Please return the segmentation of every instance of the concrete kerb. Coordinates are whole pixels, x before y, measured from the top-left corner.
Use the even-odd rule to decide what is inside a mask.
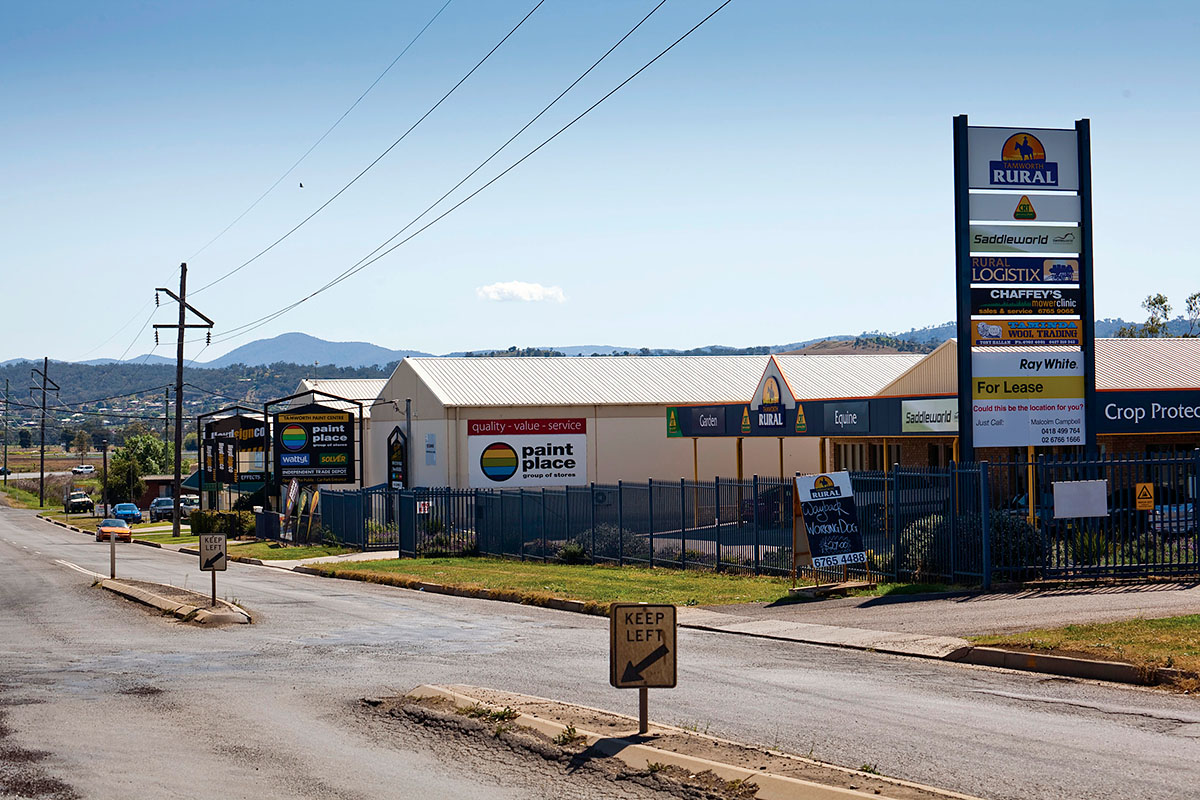
[[[572,727],[572,733],[584,738],[588,746],[637,770],[644,770],[654,763],[678,767],[694,774],[710,771],[724,780],[752,782],[758,789],[755,797],[764,800],[849,800],[856,798],[888,798],[887,794],[868,793],[854,789],[824,785],[819,783],[683,754],[645,744],[635,735],[616,737]],[[408,698],[443,698],[458,707],[482,706],[491,710],[500,710],[498,706],[443,686],[423,684],[407,694]],[[526,713],[519,713],[514,721],[554,739],[569,731],[567,725]],[[915,788],[953,800],[979,800],[970,796],[902,780],[871,774],[870,778],[899,786]],[[651,732],[657,730],[678,734],[684,734],[727,744],[744,745],[651,722]],[[821,763],[822,767],[852,775],[869,776],[852,769]],[[628,717],[631,730],[636,730],[637,720]],[[598,710],[577,706],[580,710],[593,711]],[[783,757],[804,760],[796,756]]]
[[[229,602],[218,599],[221,610],[215,611],[172,600],[142,588],[130,585],[114,579],[102,579],[99,584],[107,590],[148,606],[156,608],[183,621],[210,624],[228,623],[247,624],[253,622],[249,612]]]

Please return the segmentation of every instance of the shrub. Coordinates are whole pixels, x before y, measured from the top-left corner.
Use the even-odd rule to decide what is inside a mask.
[[[559,550],[556,558],[566,564],[581,564],[589,562],[588,555],[585,549],[578,541],[572,540],[563,545]]]
[[[595,525],[595,552],[592,552],[593,535],[591,529],[581,532],[573,539],[584,551],[590,560],[597,558],[616,559],[620,556],[633,560],[649,560],[650,550],[648,538],[626,531],[623,537],[617,526],[607,523]]]
[[[230,536],[237,536],[255,533],[255,521],[253,512],[243,511],[228,512],[209,510],[204,511],[196,510],[189,515],[189,522],[192,532],[196,534],[207,533],[224,533]]]

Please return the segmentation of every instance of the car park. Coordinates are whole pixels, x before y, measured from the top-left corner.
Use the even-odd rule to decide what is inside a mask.
[[[86,492],[79,490],[71,491],[64,504],[66,513],[93,513],[95,509],[94,502]]]
[[[115,541],[125,541],[130,542],[132,539],[132,532],[127,522],[122,519],[110,518],[102,521],[97,525],[96,541],[107,541],[111,539]]]
[[[148,510],[149,518],[151,522],[162,520],[169,520],[173,518],[174,510],[174,499],[169,497],[160,497],[154,499],[151,503]]]
[[[71,472],[76,475],[87,475],[95,473],[95,467],[92,465],[86,464],[82,464],[72,468]]]
[[[113,509],[113,517],[131,523],[139,523],[143,521],[142,513],[138,507],[132,503],[119,503]]]

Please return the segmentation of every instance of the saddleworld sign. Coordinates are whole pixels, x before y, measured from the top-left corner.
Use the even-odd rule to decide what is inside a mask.
[[[275,474],[279,479],[313,483],[350,483],[356,480],[355,462],[356,428],[354,414],[316,404],[310,404],[299,408],[280,411],[273,415],[273,457]]]

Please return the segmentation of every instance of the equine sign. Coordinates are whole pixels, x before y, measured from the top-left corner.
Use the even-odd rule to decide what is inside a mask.
[[[794,478],[796,495],[798,499],[814,568],[824,568],[867,563],[849,472],[843,471],[817,475],[798,475]]]
[[[1006,189],[1078,191],[1079,185],[1076,131],[1055,129],[968,127],[969,166],[968,177],[970,189]]]

